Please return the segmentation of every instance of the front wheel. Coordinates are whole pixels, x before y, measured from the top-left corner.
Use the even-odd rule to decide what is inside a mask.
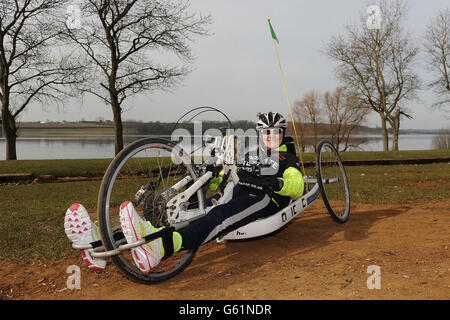
[[[339,223],[343,223],[348,220],[350,211],[350,195],[348,179],[341,159],[338,152],[331,142],[324,140],[319,143],[317,148],[316,159],[317,178],[319,185],[323,201],[332,218]]]
[[[179,193],[185,191],[188,185],[177,190],[171,187],[183,178],[188,177],[195,182],[198,178],[191,161],[177,161],[180,163],[174,163],[174,152],[181,153],[181,150],[168,140],[152,138],[144,138],[131,143],[118,154],[110,164],[103,178],[99,193],[97,208],[101,234],[104,247],[108,251],[117,249],[124,241],[119,218],[120,204],[126,201],[132,201],[139,215],[145,220],[150,221],[155,227],[170,226],[170,221],[166,207],[167,202]],[[125,251],[111,257],[116,266],[128,276],[134,280],[145,283],[152,283],[167,280],[180,272],[192,261],[196,250],[189,250],[176,253],[168,259],[163,260],[147,274],[143,274],[135,265],[130,251]],[[189,206],[204,209],[205,203],[204,193],[201,189],[189,200]],[[185,160],[190,157],[184,153],[183,159]]]

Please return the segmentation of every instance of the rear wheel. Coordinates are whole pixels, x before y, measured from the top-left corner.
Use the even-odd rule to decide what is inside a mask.
[[[167,214],[166,205],[167,201],[185,190],[188,185],[177,191],[170,187],[185,177],[190,177],[193,181],[197,181],[197,175],[190,161],[177,161],[173,162],[175,152],[180,153],[181,150],[168,140],[152,138],[145,138],[131,143],[118,154],[110,164],[103,178],[98,199],[98,216],[103,245],[108,251],[116,249],[122,244],[126,243],[121,234],[121,229],[119,217],[120,204],[126,201],[132,201],[139,215],[144,219],[151,222],[155,227],[170,226],[170,220]],[[170,278],[182,271],[192,260],[197,250],[182,251],[162,261],[147,274],[143,274],[135,265],[129,249],[111,257],[114,263],[128,276],[134,280],[146,283],[160,282]],[[205,203],[204,193],[201,189],[189,200],[189,207],[204,209]],[[181,157],[185,160],[190,158],[185,154]]]
[[[350,194],[348,181],[344,166],[338,152],[331,142],[325,140],[320,142],[317,148],[316,159],[316,163],[317,177],[323,201],[332,218],[339,223],[343,223],[348,220],[350,211]]]

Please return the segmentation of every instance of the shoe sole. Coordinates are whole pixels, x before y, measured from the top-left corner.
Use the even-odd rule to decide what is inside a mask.
[[[91,231],[92,226],[92,222],[86,210],[80,204],[74,203],[66,212],[64,226],[66,235],[73,243],[78,244],[86,244],[90,243],[94,241]],[[80,251],[84,262],[90,270],[100,271],[104,270],[106,265],[106,260],[93,259],[90,253],[91,249],[85,249]]]

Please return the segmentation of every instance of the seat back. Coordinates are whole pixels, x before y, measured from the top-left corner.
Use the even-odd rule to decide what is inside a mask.
[[[283,142],[287,147],[287,152],[292,154],[295,155],[296,155],[296,153],[294,141],[293,137],[289,136],[285,136],[283,140]]]

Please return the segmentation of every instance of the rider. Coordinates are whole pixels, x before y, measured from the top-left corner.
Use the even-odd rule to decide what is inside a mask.
[[[257,158],[247,153],[237,170],[239,181],[233,190],[231,199],[225,203],[215,206],[203,217],[177,232],[167,227],[164,236],[146,244],[131,249],[133,258],[136,264],[142,272],[147,273],[163,259],[178,251],[194,249],[208,242],[258,219],[274,214],[289,204],[291,198],[297,198],[303,195],[304,184],[297,156],[288,152],[284,139],[287,123],[281,114],[272,112],[259,114],[256,128],[263,142],[260,146],[260,154]],[[150,222],[143,220],[136,211],[131,202],[127,201],[120,206],[120,218],[122,230],[128,243],[132,243],[150,234],[165,229],[152,226]],[[212,179],[216,184],[220,176]],[[94,263],[100,259],[92,259]]]

